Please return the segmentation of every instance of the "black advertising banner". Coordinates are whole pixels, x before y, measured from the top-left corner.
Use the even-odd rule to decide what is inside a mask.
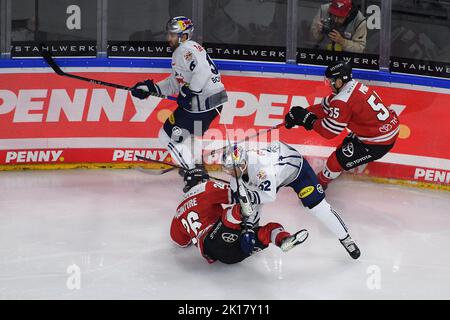
[[[108,50],[107,48],[108,57],[124,57],[151,58],[153,57],[158,58],[171,57],[172,53],[171,48],[167,44],[167,42],[149,41],[109,41],[108,44]]]
[[[42,44],[32,41],[13,41],[11,49],[11,58],[37,57],[41,57],[40,49],[42,46],[42,51],[48,51],[52,56],[61,57],[95,57],[97,53],[96,44],[96,40],[91,41],[47,41]]]
[[[222,59],[241,60],[252,61],[275,62],[285,62],[285,47],[279,47],[260,46],[248,45],[217,44],[213,43],[203,43],[203,47],[207,50],[208,54],[214,59]],[[108,44],[108,57],[171,57],[172,51],[166,42],[141,42],[119,41],[110,41]]]
[[[273,62],[286,62],[286,51],[285,47],[268,46],[246,45],[221,44],[211,43],[204,43],[203,47],[204,46],[211,58],[220,59],[243,60],[250,61]]]
[[[324,66],[336,61],[340,60],[349,61],[354,68],[368,69],[373,70],[378,70],[378,55],[372,54],[359,54],[344,52],[336,52],[313,49],[298,48],[297,55],[297,63],[301,64],[314,65],[322,65]]]
[[[418,60],[396,57],[391,57],[390,71],[393,72],[412,74],[421,75],[431,76],[445,78],[450,78],[450,63],[430,61]]]
[[[283,63],[286,59],[285,47],[277,47],[204,43],[204,47],[212,59],[221,59]],[[379,70],[379,60],[377,54],[360,54],[345,52],[335,52],[305,48],[299,48],[297,54],[297,63],[305,65],[320,65],[324,66],[334,61],[341,60],[349,61],[354,68],[373,70]],[[152,58],[170,58],[173,52],[166,42],[139,41],[135,42],[125,41],[109,41],[107,51],[109,57]],[[444,78],[450,78],[450,63],[419,60],[397,57],[391,57],[390,72],[420,75]],[[43,46],[43,51],[49,51],[53,57],[95,57],[97,54],[96,41],[47,41]],[[11,49],[11,58],[17,58],[40,57],[39,49],[41,45],[33,41],[13,41]]]
[[[325,66],[334,61],[340,60],[349,61],[354,68],[377,70],[379,69],[379,62],[378,55],[372,54],[360,54],[344,52],[335,52],[313,49],[299,48],[297,54],[297,63],[309,65],[321,65]],[[430,61],[419,60],[397,57],[391,57],[390,66],[390,71],[398,73],[421,75],[445,78],[450,78],[450,63]]]

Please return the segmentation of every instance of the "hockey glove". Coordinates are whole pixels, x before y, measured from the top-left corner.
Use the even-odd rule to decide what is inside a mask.
[[[251,204],[250,197],[246,187],[243,185],[241,183],[238,189],[239,199],[239,203],[241,207],[241,214],[245,217],[247,218],[254,214],[253,213],[253,208]]]
[[[285,128],[290,129],[296,125],[302,126],[307,130],[312,130],[314,122],[319,118],[313,113],[299,106],[294,106],[285,116]]]
[[[153,82],[152,80],[146,80],[142,82],[138,82],[131,90],[131,94],[135,97],[141,99],[145,99],[149,97],[151,93],[158,93],[156,86]]]
[[[242,252],[248,255],[252,255],[256,241],[256,237],[255,232],[251,229],[246,229],[245,231],[244,229],[240,236],[240,244]]]
[[[188,84],[186,84],[181,87],[180,92],[177,98],[177,101],[178,105],[185,109],[190,109],[192,104],[192,98],[197,95],[190,89]]]

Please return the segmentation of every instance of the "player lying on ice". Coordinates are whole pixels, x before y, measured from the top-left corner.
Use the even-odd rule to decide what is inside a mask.
[[[350,133],[330,156],[327,161],[325,166],[318,176],[319,181],[325,189],[331,181],[337,178],[342,172],[379,159],[388,153],[393,147],[399,132],[399,120],[394,111],[385,107],[381,99],[376,92],[367,86],[352,79],[352,69],[349,63],[340,61],[330,65],[325,71],[326,81],[332,89],[332,94],[322,100],[322,103],[311,106],[306,109],[298,106],[293,107],[285,117],[285,126],[289,129],[295,126],[301,126],[308,130],[313,130],[328,139],[334,138],[347,128]]]
[[[186,191],[172,221],[170,230],[171,238],[183,248],[193,244],[197,246],[202,256],[210,263],[217,260],[227,264],[232,264],[240,262],[255,252],[265,249],[271,243],[281,248],[284,252],[288,251],[306,240],[308,234],[306,230],[299,231],[293,235],[289,233],[278,223],[272,222],[260,227],[246,228],[243,222],[252,213],[249,207],[236,204],[224,209],[222,205],[232,203],[234,198],[228,186],[208,181],[208,175],[200,167],[185,173]],[[241,198],[236,195],[237,200]]]
[[[353,259],[357,259],[360,255],[360,250],[351,237],[342,219],[326,200],[324,191],[309,163],[293,147],[281,142],[274,142],[265,147],[246,150],[242,145],[235,145],[227,150],[223,156],[223,169],[231,175],[235,176],[235,166],[239,183],[245,186],[251,204],[255,213],[246,221],[250,228],[258,224],[260,212],[264,203],[272,202],[276,200],[278,190],[282,187],[289,187],[293,189],[302,203],[309,211],[313,215],[335,235]],[[238,188],[236,179],[231,179],[230,186],[235,193]]]

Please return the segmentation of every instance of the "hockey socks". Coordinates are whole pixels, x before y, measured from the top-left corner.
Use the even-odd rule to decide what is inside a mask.
[[[340,240],[346,238],[348,234],[348,231],[342,219],[339,215],[328,203],[324,198],[318,205],[310,209],[313,216],[315,216],[324,225]]]
[[[342,172],[342,169],[338,161],[336,156],[336,152],[333,152],[328,159],[326,165],[322,171],[317,175],[317,177],[322,186],[326,189],[329,183],[338,177],[339,177]]]

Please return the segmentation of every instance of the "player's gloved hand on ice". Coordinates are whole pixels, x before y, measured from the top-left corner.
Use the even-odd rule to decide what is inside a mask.
[[[291,108],[291,109],[285,116],[285,126],[288,130],[289,129],[295,126],[295,125],[302,126],[307,130],[311,130],[313,127],[314,122],[319,118],[313,113],[299,106],[295,106]]]
[[[252,255],[256,241],[256,236],[255,232],[251,229],[246,229],[244,230],[243,230],[240,236],[240,244],[242,252],[248,255]]]
[[[140,99],[144,99],[148,98],[151,94],[152,93],[158,93],[156,86],[153,81],[154,80],[146,80],[142,82],[138,82],[135,86],[133,86],[131,90],[131,94],[135,97]]]
[[[180,92],[177,98],[177,104],[183,108],[188,109],[190,108],[192,103],[192,99],[196,94],[190,89],[188,84],[185,84],[181,87]]]

